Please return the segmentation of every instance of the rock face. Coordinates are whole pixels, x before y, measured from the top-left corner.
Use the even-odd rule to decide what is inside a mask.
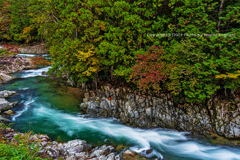
[[[0,83],[6,82],[12,79],[11,77],[6,74],[11,73],[12,73],[20,71],[24,69],[31,69],[36,67],[30,63],[29,59],[25,58],[20,57],[22,56],[16,55],[11,55],[9,56],[2,56],[0,59]]]
[[[25,59],[18,55],[9,55],[11,56],[7,56],[1,57],[0,62],[0,72],[5,74],[9,73],[13,73],[21,70],[25,68],[25,66],[29,65],[27,61]]]
[[[39,44],[37,45],[25,47],[20,47],[19,49],[20,53],[25,54],[48,54],[48,50],[47,49],[46,44]]]
[[[29,58],[22,58],[21,56],[17,55],[8,55],[10,56],[5,56],[1,57],[0,62],[0,72],[5,73],[5,74],[8,73],[12,73],[25,69],[27,67],[35,67],[31,65],[33,64],[30,64]]]
[[[109,85],[107,85],[98,90],[93,92],[85,93],[85,97],[79,107],[86,109],[88,114],[105,117],[114,117],[118,119],[123,123],[136,127],[147,128],[157,127],[174,129],[198,133],[204,135],[208,133],[216,133],[227,138],[240,138],[240,103],[225,102],[216,98],[209,101],[206,106],[198,106],[193,104],[175,105],[168,95],[163,94],[159,94],[159,96],[146,96],[146,93],[142,93],[123,88],[114,88]]]

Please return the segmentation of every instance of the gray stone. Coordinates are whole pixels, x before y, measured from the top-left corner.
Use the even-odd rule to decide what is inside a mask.
[[[235,127],[234,126],[233,131],[235,137],[240,137],[240,127],[238,126],[239,127]]]
[[[98,159],[99,160],[106,160],[106,156],[105,155],[101,155]]]
[[[66,160],[76,160],[78,159],[74,156],[76,155],[72,155],[72,156],[66,158]]]
[[[115,160],[121,160],[121,156],[119,154],[115,156]]]
[[[101,156],[104,151],[105,150],[99,150],[101,149],[94,151],[90,156],[90,158],[92,158],[96,156],[97,158],[98,156],[99,158],[100,154]]]
[[[88,109],[95,110],[100,107],[99,106],[96,102],[91,101],[89,104],[89,105]]]
[[[41,142],[41,146],[44,147],[46,147],[48,143],[46,142]]]
[[[86,152],[82,152],[80,153],[75,153],[75,157],[78,159],[87,159],[88,155]]]
[[[9,102],[2,98],[0,98],[0,113],[14,107],[17,103],[18,102],[10,103]]]
[[[233,118],[234,118],[240,115],[240,112],[236,111],[238,112],[234,112],[233,114]]]
[[[0,122],[3,121],[9,121],[9,120],[5,118],[0,115]]]
[[[2,82],[6,82],[11,80],[12,78],[12,77],[7,75],[3,73],[0,73],[0,84]]]
[[[105,109],[111,108],[109,106],[109,103],[105,100],[103,100],[100,104],[100,108]]]
[[[140,96],[138,103],[144,103],[145,102],[145,98],[141,97]]]
[[[9,96],[8,93],[4,93],[4,98],[7,98]]]
[[[78,106],[81,108],[82,108],[86,109],[88,106],[86,103],[82,103]]]
[[[76,86],[76,84],[73,79],[72,81],[72,78],[69,78],[67,82],[69,84],[72,86]]]
[[[147,108],[146,110],[146,114],[149,116],[153,115],[152,114],[152,108]]]
[[[135,118],[139,118],[139,115],[138,111],[134,111]]]
[[[135,104],[134,100],[130,100],[126,102],[125,105],[125,109],[129,110],[127,111],[130,112],[136,108],[136,104]]]
[[[116,100],[111,100],[110,103],[112,107],[116,107],[117,105],[117,104]]]
[[[110,153],[107,157],[107,160],[114,160],[115,154],[114,153]]]
[[[133,112],[134,111],[130,111],[129,113],[131,118],[134,118],[135,116]]]

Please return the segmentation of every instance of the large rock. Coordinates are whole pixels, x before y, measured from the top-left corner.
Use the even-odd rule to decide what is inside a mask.
[[[0,122],[3,121],[9,121],[9,120],[5,118],[0,115]]]
[[[93,110],[95,110],[100,107],[98,103],[91,101],[89,104],[89,105],[88,109]]]
[[[0,68],[0,81],[5,79],[9,79],[11,77],[5,76],[5,75],[9,73],[12,73],[20,71],[26,68],[28,67],[26,66],[32,66],[30,62],[26,59],[21,57],[22,56],[16,55],[9,55],[11,56],[7,56],[1,57],[0,62],[1,67]]]
[[[15,91],[11,91],[3,90],[5,91],[0,91],[0,98],[7,98],[17,93]]]
[[[12,77],[7,75],[3,73],[0,73],[0,83],[6,82],[11,80],[12,78]]]
[[[13,111],[12,110],[8,110],[3,112],[5,113],[3,114],[12,115],[13,115]]]
[[[0,91],[0,113],[10,109],[11,108],[12,108],[17,105],[17,102],[13,102],[13,103],[8,102],[5,98],[7,98],[17,93],[14,91],[9,91],[3,90],[5,91]]]
[[[2,98],[0,98],[0,113],[10,109],[10,108],[14,108],[12,107],[16,106],[17,102],[15,102],[11,103]]]

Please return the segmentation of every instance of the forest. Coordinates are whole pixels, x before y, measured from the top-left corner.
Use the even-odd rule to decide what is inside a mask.
[[[51,72],[57,73],[59,77],[66,73],[77,83],[94,83],[98,88],[104,80],[116,84],[123,83],[128,84],[137,90],[151,91],[152,93],[165,92],[170,93],[176,101],[195,103],[196,102],[204,102],[211,97],[218,94],[228,97],[237,97],[240,93],[240,1],[235,0],[139,0],[18,0],[0,0],[0,42],[17,45],[38,43],[43,42],[47,44],[52,61]]]

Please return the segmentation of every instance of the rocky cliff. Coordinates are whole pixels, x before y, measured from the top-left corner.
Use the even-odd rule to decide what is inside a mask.
[[[206,135],[209,133],[216,133],[227,138],[240,138],[240,102],[229,102],[215,98],[208,101],[206,105],[186,104],[181,104],[175,105],[169,95],[163,94],[159,94],[158,96],[148,95],[144,93],[134,91],[123,87],[115,88],[109,85],[103,86],[102,90],[92,91],[85,93],[84,101],[80,106],[83,110],[92,115],[107,117],[114,117],[118,119],[122,122],[136,127],[147,128],[157,127],[175,129],[183,131],[195,132],[201,134]]]

